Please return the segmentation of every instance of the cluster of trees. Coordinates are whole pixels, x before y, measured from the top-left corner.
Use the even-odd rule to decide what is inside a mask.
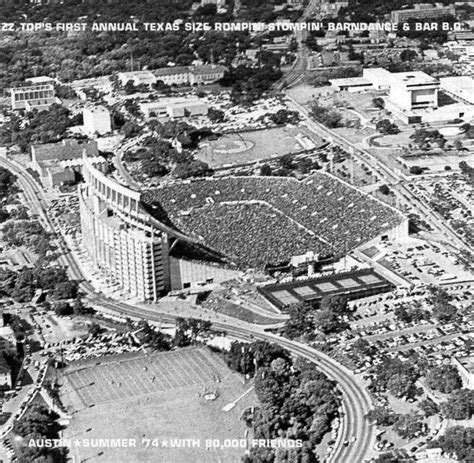
[[[427,150],[431,148],[433,144],[436,144],[439,148],[443,149],[446,144],[446,139],[437,129],[429,130],[421,128],[416,130],[409,138],[422,150]]]
[[[291,305],[288,309],[289,319],[282,330],[282,334],[291,339],[302,338],[310,341],[316,337],[317,332],[327,335],[340,332],[350,327],[345,318],[352,313],[346,298],[338,296],[332,297],[323,298],[320,303],[313,304],[309,303],[302,303]]]
[[[422,433],[425,428],[422,416],[416,413],[402,414],[397,414],[387,407],[382,407],[378,406],[368,412],[367,418],[379,426],[393,426],[393,430],[401,437],[405,439],[412,439]]]
[[[442,365],[433,368],[427,373],[426,378],[426,384],[431,388],[439,391],[443,393],[450,393],[462,387],[462,380],[458,372],[457,368],[453,365]]]
[[[230,68],[224,75],[220,82],[222,86],[231,87],[231,98],[234,104],[238,104],[246,106],[251,104],[255,101],[262,97],[270,90],[273,83],[279,80],[282,76],[282,72],[278,67],[269,65],[264,65],[260,67],[254,67],[243,65]]]
[[[275,113],[270,114],[268,117],[274,124],[279,125],[296,124],[300,121],[299,112],[285,109],[281,109]]]
[[[381,119],[381,120],[377,122],[376,127],[377,130],[381,133],[385,135],[389,135],[401,133],[399,127],[388,119]]]
[[[394,311],[394,314],[397,319],[405,323],[411,323],[429,319],[430,317],[430,313],[420,307],[412,306],[397,306]]]
[[[288,154],[278,158],[277,165],[272,168],[269,164],[263,164],[260,169],[260,176],[274,176],[285,177],[292,176],[295,174],[308,174],[313,170],[317,170],[321,169],[321,166],[316,159],[308,158],[294,159],[294,155]]]
[[[332,69],[327,69],[319,71],[313,76],[309,79],[309,84],[315,87],[320,87],[324,86],[329,85],[331,79],[345,78],[356,77],[360,75],[360,71],[353,67],[339,67],[339,66]],[[316,38],[311,38],[313,33],[318,33],[318,31],[308,33],[310,34],[308,38],[311,44],[310,48],[315,49],[315,48],[319,49],[320,47],[316,45]]]
[[[455,454],[457,457],[460,463],[469,463],[474,461],[474,448],[473,444],[474,440],[474,428],[470,427],[455,426],[448,428],[444,434],[438,439],[430,443],[429,447],[434,448],[441,447],[446,454]]]
[[[45,257],[49,253],[53,252],[55,248],[51,242],[51,236],[42,226],[37,220],[18,220],[5,223],[2,228],[3,240],[9,245],[17,247],[24,246],[31,250],[35,253],[39,255],[40,259]]]
[[[462,161],[459,163],[459,167],[462,173],[468,178],[471,185],[473,185],[474,183],[474,168],[469,165],[466,161]]]
[[[59,417],[55,412],[51,411],[46,407],[42,405],[33,405],[25,414],[21,420],[15,422],[13,429],[13,433],[20,436],[24,439],[25,445],[18,447],[18,461],[22,463],[29,463],[43,461],[52,461],[60,463],[66,461],[66,451],[65,447],[52,448],[45,446],[27,446],[29,439],[58,439],[61,427],[56,421]]]
[[[163,333],[154,329],[144,320],[140,321],[138,326],[139,330],[137,336],[140,342],[157,351],[168,351],[174,348],[192,345],[197,343],[199,337],[206,336],[210,333],[212,326],[211,322],[192,318],[188,319],[180,317],[176,319],[176,329],[174,337]]]
[[[48,291],[51,299],[71,299],[77,296],[78,285],[76,281],[70,280],[65,269],[58,267],[47,267],[37,266],[33,268],[23,268],[17,272],[7,269],[0,269],[0,295],[11,297],[20,302],[27,302],[31,300],[37,289]]]
[[[453,298],[447,291],[440,287],[431,286],[428,288],[431,294],[430,298],[430,302],[433,308],[432,311],[435,318],[441,323],[450,323],[457,320],[460,316],[460,314],[457,309],[452,302]]]
[[[0,166],[0,202],[2,203],[8,200],[7,199],[18,192],[18,188],[16,185],[17,177],[12,173],[8,170]]]
[[[65,135],[68,128],[80,124],[82,120],[82,114],[72,117],[69,109],[54,103],[51,107],[44,111],[40,111],[34,110],[28,113],[23,117],[13,114],[10,120],[0,127],[0,143],[6,145],[17,144],[24,153],[30,144],[40,144],[60,141]]]
[[[417,395],[419,391],[415,384],[420,375],[420,371],[418,367],[411,362],[404,362],[396,358],[392,359],[387,357],[383,359],[381,363],[373,367],[371,371],[374,376],[371,383],[371,388],[377,391],[388,391],[396,397],[400,398],[405,397],[409,398]]]
[[[143,146],[134,152],[129,151],[125,153],[124,160],[128,162],[140,161],[141,171],[152,177],[162,177],[170,173],[179,178],[183,178],[196,177],[208,175],[211,171],[206,163],[195,159],[189,150],[185,149],[178,151],[167,139],[158,139],[154,137],[149,137],[143,142]],[[183,131],[174,136],[179,137],[185,143],[192,143],[192,140],[187,140],[190,136],[188,129],[182,128]],[[161,130],[163,136],[166,129]]]
[[[467,420],[471,418],[474,413],[474,390],[464,389],[455,389],[450,395],[447,401],[444,402],[440,405],[441,411],[445,418],[458,420]]]
[[[9,219],[11,216],[3,206],[9,203],[11,198],[18,192],[18,188],[16,184],[17,177],[8,170],[0,166],[0,223],[2,223]]]
[[[255,378],[255,390],[261,406],[245,416],[247,424],[253,428],[255,438],[264,439],[286,438],[291,439],[300,439],[304,442],[301,448],[289,450],[284,449],[254,448],[244,458],[244,463],[271,462],[276,461],[317,462],[313,451],[329,428],[332,420],[336,415],[340,402],[340,395],[334,382],[318,371],[312,363],[304,359],[293,361],[288,351],[276,345],[261,341],[250,344],[235,342],[226,356],[227,363],[232,369]]]
[[[311,116],[318,122],[324,125],[329,128],[336,128],[342,126],[342,121],[343,117],[341,113],[335,109],[320,105],[318,101],[314,101],[311,105],[310,112]]]

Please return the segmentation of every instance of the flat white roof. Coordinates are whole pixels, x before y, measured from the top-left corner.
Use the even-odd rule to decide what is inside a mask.
[[[363,77],[355,77],[351,78],[347,78],[331,79],[329,81],[332,85],[341,86],[353,86],[374,85],[370,81]]]
[[[412,71],[410,72],[402,72],[392,73],[391,76],[392,79],[395,79],[401,83],[409,84],[413,85],[430,84],[437,83],[438,80],[421,71]]]

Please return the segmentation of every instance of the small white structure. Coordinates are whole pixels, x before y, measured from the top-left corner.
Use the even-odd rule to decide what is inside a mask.
[[[103,135],[112,132],[111,116],[109,111],[102,105],[97,106],[88,106],[83,109],[84,132],[89,135],[96,135],[94,134]]]

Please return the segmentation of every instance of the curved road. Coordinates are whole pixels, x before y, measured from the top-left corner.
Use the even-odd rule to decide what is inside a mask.
[[[228,323],[218,322],[213,322],[214,327],[227,333],[232,337],[249,340],[258,339],[274,342],[287,349],[294,354],[307,358],[329,377],[337,382],[342,394],[343,413],[340,430],[334,451],[327,461],[333,463],[362,463],[370,452],[373,444],[374,433],[373,426],[366,420],[365,415],[371,407],[371,399],[366,389],[354,376],[350,371],[326,355],[306,345],[292,341],[264,331],[260,328],[252,325],[245,327],[238,327]],[[120,315],[141,318],[157,322],[174,322],[177,315],[158,313],[159,307],[155,306],[155,310],[149,310],[114,301],[96,293],[92,285],[85,280],[81,270],[74,258],[60,237],[60,245],[64,253],[62,257],[65,265],[69,267],[72,277],[80,281],[81,289],[93,298],[93,302]],[[54,225],[46,214],[43,202],[43,191],[36,182],[21,166],[5,157],[0,156],[0,165],[15,173],[26,197],[31,204],[33,209],[37,211],[41,220],[51,232],[55,232]]]

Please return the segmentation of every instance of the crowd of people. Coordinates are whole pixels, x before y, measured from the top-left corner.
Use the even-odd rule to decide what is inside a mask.
[[[240,267],[260,268],[268,264],[277,264],[286,262],[294,255],[299,255],[311,250],[322,250],[324,244],[313,235],[296,224],[285,215],[264,203],[247,202],[234,204],[220,204],[194,209],[191,214],[183,216],[180,222],[188,230],[192,230],[194,234],[205,238],[206,245],[219,251]]]
[[[203,243],[232,256],[242,265],[251,266],[265,262],[288,260],[293,256],[309,251],[340,255],[392,228],[400,222],[401,216],[389,207],[326,174],[317,173],[302,181],[292,178],[270,177],[234,177],[175,183],[146,192],[143,196],[144,201],[160,211],[158,219],[170,221],[184,232],[200,237]]]

